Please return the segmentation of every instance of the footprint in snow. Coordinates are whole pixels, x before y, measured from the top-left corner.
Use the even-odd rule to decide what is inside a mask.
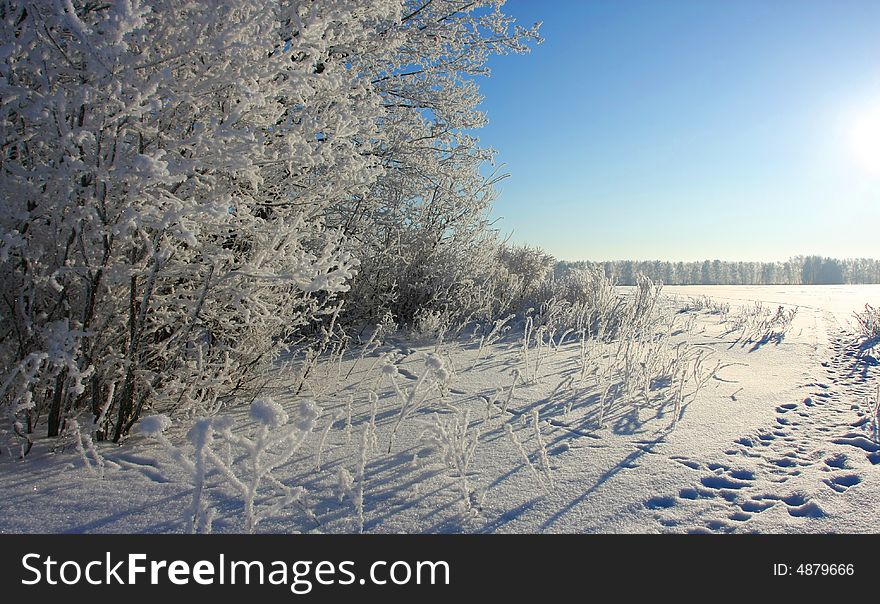
[[[788,468],[795,467],[799,465],[797,461],[791,457],[786,456],[776,459],[772,459],[768,460],[770,464],[782,468]]]
[[[683,465],[694,470],[700,469],[701,465],[697,462],[684,457],[674,456],[670,458]]]
[[[753,513],[759,513],[768,509],[774,505],[776,501],[770,501],[754,498],[753,498],[741,504],[740,507],[744,512]]]
[[[831,471],[834,469],[845,469],[850,468],[849,459],[845,454],[840,453],[827,458],[823,461],[827,467],[825,471]]]
[[[838,444],[847,445],[861,449],[869,453],[875,453],[880,451],[880,445],[879,445],[862,434],[854,433],[849,433],[832,441],[833,443]]]
[[[714,498],[716,496],[715,492],[707,489],[692,487],[688,487],[680,490],[679,495],[680,498],[689,500],[708,499]]]
[[[671,496],[657,496],[647,499],[644,504],[647,509],[667,509],[673,507],[676,503],[676,499]]]
[[[802,505],[793,507],[789,507],[788,511],[790,515],[795,517],[816,518],[821,518],[826,516],[826,514],[819,504],[814,502],[808,502]]]
[[[862,482],[861,477],[856,474],[842,474],[828,479],[824,479],[823,482],[835,491],[839,493],[842,493],[846,491],[850,488]]]
[[[735,529],[722,520],[709,520],[706,524],[707,528],[713,531],[720,532],[731,532]]]

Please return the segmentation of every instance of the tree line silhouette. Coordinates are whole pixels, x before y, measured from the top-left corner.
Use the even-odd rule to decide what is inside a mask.
[[[839,259],[812,255],[793,257],[785,261],[769,262],[746,262],[711,260],[685,262],[620,260],[599,262],[593,261],[559,261],[556,266],[556,274],[564,274],[568,269],[597,267],[603,269],[606,275],[614,276],[620,285],[634,285],[639,274],[669,285],[713,284],[724,285],[818,285],[841,284],[880,284],[880,260],[861,258]]]

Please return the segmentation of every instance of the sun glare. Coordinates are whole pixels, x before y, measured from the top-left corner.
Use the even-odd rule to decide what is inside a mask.
[[[855,119],[850,126],[849,139],[850,151],[855,162],[870,174],[880,176],[880,106],[862,114]]]

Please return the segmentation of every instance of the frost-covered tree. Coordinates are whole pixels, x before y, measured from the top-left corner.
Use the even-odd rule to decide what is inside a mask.
[[[0,1],[0,133],[3,149],[0,158],[0,279],[3,285],[0,319],[0,402],[20,432],[29,432],[40,418],[48,417],[49,435],[59,434],[66,414],[89,412],[101,437],[122,438],[146,407],[165,412],[205,413],[245,390],[257,390],[265,372],[292,337],[327,314],[356,275],[361,315],[372,315],[371,305],[405,315],[453,296],[482,257],[473,251],[496,249],[486,231],[485,210],[492,197],[492,184],[480,175],[479,166],[492,155],[464,132],[483,123],[474,77],[483,74],[491,53],[523,51],[536,32],[514,27],[498,1],[406,0],[224,0],[209,4],[183,0],[96,2],[77,0]]]
[[[179,0],[96,2],[0,2],[3,64],[0,68],[0,132],[2,136],[0,234],[2,397],[8,412],[29,424],[48,412],[49,435],[57,434],[66,411],[87,408],[105,423],[99,429],[117,440],[129,430],[144,406],[202,411],[250,384],[271,361],[289,334],[317,317],[330,296],[346,289],[357,262],[344,248],[341,233],[322,224],[326,208],[367,192],[384,167],[371,150],[378,149],[381,102],[369,81],[338,58],[338,48],[349,45],[390,58],[398,42],[376,35],[400,22],[400,4],[362,0],[295,2],[225,0],[210,5]]]
[[[350,297],[355,303],[350,310],[356,317],[377,319],[389,310],[403,324],[428,307],[461,316],[471,311],[474,301],[471,292],[491,275],[499,243],[488,233],[487,210],[495,196],[495,177],[482,175],[480,167],[493,159],[494,151],[480,147],[472,132],[486,123],[486,116],[477,108],[481,100],[476,79],[489,73],[486,61],[494,54],[527,52],[529,43],[538,40],[537,26],[527,29],[515,25],[513,19],[502,12],[504,0],[406,0],[400,20],[393,32],[382,33],[398,40],[400,51],[389,64],[373,54],[351,53],[345,58],[370,76],[371,86],[381,100],[382,139],[372,153],[385,169],[366,195],[353,197],[333,214],[332,221],[343,228],[362,263]]]

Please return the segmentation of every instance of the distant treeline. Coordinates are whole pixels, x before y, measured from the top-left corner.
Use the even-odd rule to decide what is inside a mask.
[[[783,262],[738,262],[715,260],[688,262],[650,261],[608,261],[604,262],[582,261],[575,262],[561,261],[556,264],[556,274],[560,275],[573,268],[602,268],[607,276],[613,276],[620,285],[633,285],[637,274],[642,274],[655,281],[670,285],[712,284],[735,285],[774,285],[827,284],[880,284],[880,260],[860,258],[848,259],[839,259],[816,256],[798,256]]]

